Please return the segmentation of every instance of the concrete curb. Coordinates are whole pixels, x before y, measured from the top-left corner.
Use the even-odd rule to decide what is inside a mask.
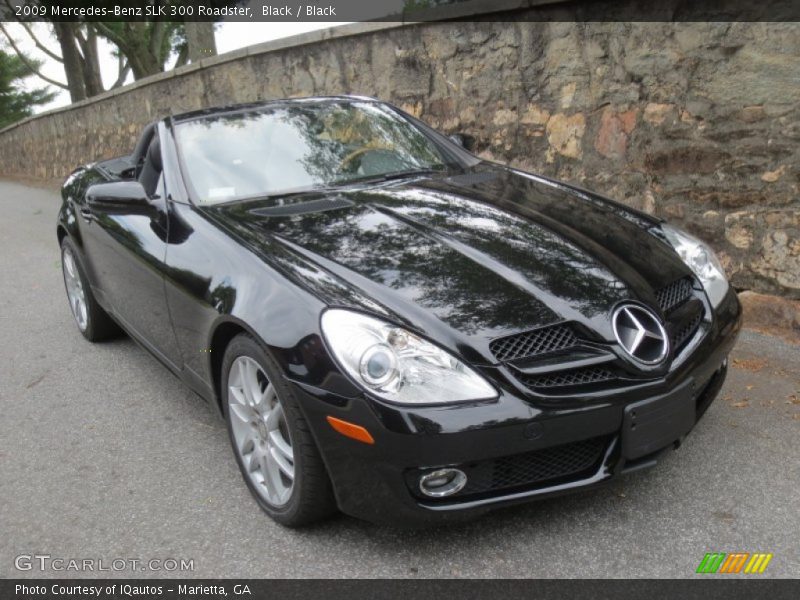
[[[743,307],[744,321],[745,326],[760,332],[779,337],[792,344],[800,345],[800,301],[795,301],[777,296],[758,293],[750,291],[744,291],[738,294]]]

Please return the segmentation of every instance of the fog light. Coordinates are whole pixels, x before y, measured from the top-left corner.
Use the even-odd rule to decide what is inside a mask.
[[[425,495],[431,497],[444,497],[452,495],[463,489],[466,484],[467,480],[465,473],[458,469],[452,468],[446,468],[427,473],[420,478],[419,485],[421,492]]]

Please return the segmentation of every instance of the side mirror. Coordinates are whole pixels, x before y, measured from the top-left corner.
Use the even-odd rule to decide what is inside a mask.
[[[472,151],[475,145],[475,137],[467,134],[461,133],[456,133],[449,136],[449,139],[466,150],[468,151]]]
[[[99,213],[121,215],[152,215],[156,214],[156,209],[151,203],[143,186],[137,181],[119,181],[115,182],[95,184],[89,187],[86,193],[87,204],[90,209]]]

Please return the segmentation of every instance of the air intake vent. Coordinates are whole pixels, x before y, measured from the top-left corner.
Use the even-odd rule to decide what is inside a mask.
[[[467,482],[465,487],[452,497],[444,499],[451,502],[462,498],[466,499],[476,496],[487,496],[521,490],[548,486],[561,482],[580,479],[589,476],[598,469],[611,438],[604,436],[531,451],[524,453],[464,464],[458,466],[466,475]],[[415,484],[419,471],[411,470],[406,476],[409,487],[419,497],[418,488]]]
[[[467,486],[462,490],[461,495],[511,489],[523,487],[540,486],[552,481],[579,476],[595,470],[598,466],[608,442],[608,438],[602,437],[551,447],[522,454],[509,456],[483,462],[471,470]]]
[[[490,344],[490,350],[498,361],[507,361],[535,356],[571,347],[578,344],[578,340],[570,327],[562,324],[543,328],[494,340]]]
[[[612,372],[607,369],[599,367],[585,367],[538,375],[531,375],[519,374],[518,377],[523,384],[528,387],[534,389],[568,387],[612,380],[616,377]]]
[[[672,347],[675,353],[681,350],[685,344],[695,333],[702,319],[702,312],[698,312],[690,321],[672,333],[671,339]]]
[[[661,309],[666,313],[676,308],[688,300],[692,294],[692,279],[689,277],[684,277],[662,288],[656,292],[656,298]]]

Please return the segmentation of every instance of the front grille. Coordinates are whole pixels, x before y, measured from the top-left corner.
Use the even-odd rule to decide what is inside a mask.
[[[673,282],[657,291],[656,296],[657,302],[664,313],[668,312],[682,304],[690,298],[692,294],[692,281],[690,277],[684,277]]]
[[[537,375],[517,374],[517,376],[524,385],[532,389],[543,388],[551,388],[575,386],[611,380],[615,378],[615,375],[607,369],[600,367],[585,367],[574,369]]]
[[[696,333],[702,319],[702,305],[694,297],[692,277],[688,276],[676,280],[655,292],[656,299],[662,311],[667,315],[665,324],[671,329],[671,341],[674,352],[679,352]],[[550,352],[581,346],[582,342],[570,324],[562,323],[493,340],[490,344],[490,350],[498,361],[503,362],[526,358],[534,358]],[[540,393],[561,395],[580,391],[579,387],[595,384],[605,384],[606,389],[613,384],[624,384],[622,377],[604,366],[590,366],[531,375],[525,374],[512,369],[514,376],[529,390]],[[689,318],[689,314],[694,308],[689,302],[699,303],[700,311]]]
[[[571,347],[578,344],[578,339],[569,326],[561,324],[538,329],[493,340],[490,344],[490,350],[499,362],[530,357]]]
[[[529,487],[567,478],[575,478],[584,473],[589,474],[598,468],[608,441],[608,437],[599,437],[519,454],[479,462],[464,466],[463,470],[468,475],[467,484],[458,496]]]
[[[678,329],[674,330],[671,336],[671,344],[676,354],[693,335],[696,331],[702,319],[702,312],[698,312],[691,320]]]

